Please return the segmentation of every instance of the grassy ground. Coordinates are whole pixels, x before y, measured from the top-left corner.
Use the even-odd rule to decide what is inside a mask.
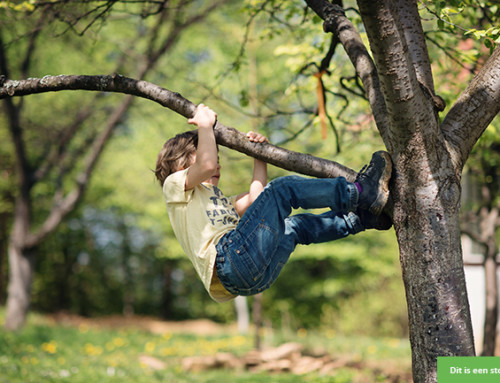
[[[273,374],[252,372],[241,370],[213,370],[201,372],[187,372],[182,369],[182,359],[194,355],[212,355],[222,351],[242,356],[253,349],[253,336],[240,336],[231,328],[208,328],[206,322],[191,322],[184,326],[167,325],[146,329],[142,320],[139,326],[132,323],[77,321],[61,323],[44,316],[32,314],[26,326],[16,334],[0,330],[0,383],[70,382],[74,383],[105,382],[197,382],[231,383],[254,382],[326,382],[331,383],[364,382],[407,382],[410,369],[410,353],[407,341],[398,339],[378,339],[340,336],[331,332],[324,334],[312,333],[302,330],[295,334],[268,336],[265,341],[275,346],[289,341],[300,342],[308,349],[313,350],[320,348],[337,357],[342,357],[354,362],[323,376],[316,373],[298,376],[287,373]],[[4,311],[0,310],[0,321],[3,326]]]

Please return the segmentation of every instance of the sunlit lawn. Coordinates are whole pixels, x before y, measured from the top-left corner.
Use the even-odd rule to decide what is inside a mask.
[[[199,336],[166,332],[159,335],[131,328],[111,329],[82,325],[78,327],[53,324],[41,315],[32,314],[24,329],[16,333],[0,331],[0,383],[29,382],[138,382],[267,382],[376,382],[386,381],[376,373],[343,368],[326,376],[321,376],[316,373],[298,376],[290,374],[269,374],[244,371],[214,370],[196,373],[183,371],[181,364],[184,357],[198,355],[213,355],[218,352],[229,352],[240,356],[250,351],[253,345],[253,337],[234,334],[214,336]],[[305,344],[310,349],[322,347],[334,355],[346,355],[355,360],[367,361],[370,366],[378,363],[385,366],[389,363],[402,371],[408,370],[410,366],[408,341],[396,339],[349,338],[337,336],[332,332],[325,334],[311,334],[302,329],[293,338],[281,339],[274,337],[275,345],[288,341],[297,341]],[[157,370],[145,357],[165,364]],[[0,321],[3,327],[4,310],[0,308]]]

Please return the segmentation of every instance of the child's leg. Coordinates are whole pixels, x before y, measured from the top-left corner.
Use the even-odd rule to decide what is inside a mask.
[[[332,241],[343,238],[351,234],[355,234],[361,231],[365,230],[359,218],[355,213],[351,212],[345,215],[331,211],[318,215],[306,213],[302,214],[298,214],[288,217],[285,221],[285,232],[281,242],[289,242],[293,250],[297,244],[308,245],[314,243],[320,243]]]
[[[234,294],[243,295],[252,295],[267,289],[277,277],[297,243],[311,243],[317,241],[323,242],[339,238],[360,231],[362,227],[355,227],[336,211],[348,211],[355,208],[357,200],[357,188],[342,178],[330,179],[310,179],[291,176],[278,179],[270,183],[242,217],[236,229],[222,238],[217,245],[218,255],[216,265],[218,276],[225,287]],[[293,208],[308,208],[332,207],[332,211],[318,216],[310,214],[299,215],[303,218],[288,218]]]
[[[362,222],[364,216],[351,213],[359,206],[377,215],[381,213],[388,196],[388,184],[392,168],[389,155],[384,152],[377,152],[373,156],[369,166],[357,179],[357,185],[347,182],[344,178],[326,179],[309,179],[293,176],[280,178],[270,183],[242,217],[236,229],[223,237],[217,245],[216,270],[223,285],[231,292],[238,295],[250,295],[258,293],[268,288],[277,277],[281,269],[287,261],[296,244],[328,241],[356,233],[364,229]],[[304,215],[298,218],[288,218],[293,208],[311,209],[329,207],[332,211],[321,216]],[[376,227],[381,223],[372,221],[370,227]],[[365,223],[369,221],[365,215]],[[359,186],[362,194],[357,191]]]
[[[269,183],[263,193],[268,193],[272,195],[271,204],[276,205],[267,207],[278,208],[278,213],[283,219],[291,214],[292,209],[304,208],[302,209],[330,208],[336,212],[346,212],[355,210],[358,202],[358,191],[354,184],[348,182],[342,177],[336,178],[316,179],[312,179],[296,176],[289,176],[276,179]]]

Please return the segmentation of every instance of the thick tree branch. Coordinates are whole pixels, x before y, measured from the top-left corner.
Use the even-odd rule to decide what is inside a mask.
[[[409,53],[415,70],[418,81],[432,92],[434,92],[434,84],[428,51],[417,5],[416,0],[399,0],[398,5],[400,18],[408,48]]]
[[[450,146],[454,161],[458,168],[462,169],[470,154],[471,150],[485,130],[497,114],[500,113],[500,46],[498,46],[481,69],[455,103],[448,113],[442,124],[442,129]]]
[[[391,150],[390,145],[390,141],[387,134],[389,125],[386,106],[380,85],[377,70],[370,55],[359,34],[351,22],[345,15],[344,10],[340,7],[331,3],[326,0],[306,0],[307,5],[324,20],[324,28],[325,32],[330,32],[336,35],[342,44],[357,73],[361,79],[376,122],[377,126],[387,148]]]
[[[446,106],[445,101],[435,93],[434,84],[430,60],[428,50],[416,0],[398,0],[398,6],[399,14],[409,53],[415,72],[418,81],[428,96],[432,99],[436,112],[436,121],[438,118],[438,112],[443,111]]]
[[[46,76],[42,78],[34,78],[23,80],[7,80],[0,89],[0,99],[54,91],[71,90],[82,90],[123,93],[151,100],[178,113],[187,118],[191,118],[197,106],[179,94],[145,81],[136,80],[115,74],[102,76],[88,76],[74,75]],[[242,133],[218,123],[216,130],[217,142],[222,145],[262,160],[284,169],[315,177],[337,177],[342,176],[351,181],[355,178],[356,172],[335,162],[305,154],[291,151],[268,144],[257,144],[249,142]]]
[[[412,59],[409,53],[398,5],[390,0],[381,0],[375,2],[371,0],[358,0],[359,9],[365,26],[376,65],[379,72],[381,85],[385,96],[386,105],[391,121],[391,139],[397,147],[397,152],[407,150],[414,140],[416,135],[421,137],[429,148],[435,147],[438,140],[438,122],[435,111],[435,103],[430,93],[418,80]]]

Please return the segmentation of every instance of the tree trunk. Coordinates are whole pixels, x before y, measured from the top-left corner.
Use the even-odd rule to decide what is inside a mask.
[[[175,268],[175,260],[166,260],[164,264],[163,271],[163,289],[162,294],[161,315],[163,319],[167,320],[172,319],[174,310],[173,303],[174,296],[172,288],[173,282],[172,274]]]
[[[248,301],[247,297],[243,296],[237,296],[234,301],[235,301],[235,306],[237,319],[238,331],[239,334],[248,334],[250,321],[250,316],[248,306]]]
[[[260,350],[262,346],[261,332],[262,324],[262,298],[263,292],[254,296],[252,307],[252,317],[254,324],[254,329],[255,333],[254,340],[254,347],[256,350]]]
[[[6,295],[6,290],[5,292],[7,278],[6,275],[7,265],[8,243],[8,222],[9,218],[8,214],[4,213],[5,214],[0,214],[0,305],[4,304]]]
[[[23,326],[26,320],[26,315],[30,305],[30,295],[33,276],[34,258],[34,250],[24,250],[12,243],[9,246],[9,275],[8,294],[5,327],[8,330],[18,330]]]
[[[437,382],[437,356],[470,356],[475,354],[469,307],[466,289],[461,247],[459,219],[460,183],[459,177],[448,169],[444,154],[433,158],[420,148],[411,151],[411,156],[407,157],[402,153],[398,158],[396,166],[402,174],[397,175],[392,195],[394,199],[394,222],[400,250],[400,257],[407,298],[413,366],[413,377],[415,382]]]

